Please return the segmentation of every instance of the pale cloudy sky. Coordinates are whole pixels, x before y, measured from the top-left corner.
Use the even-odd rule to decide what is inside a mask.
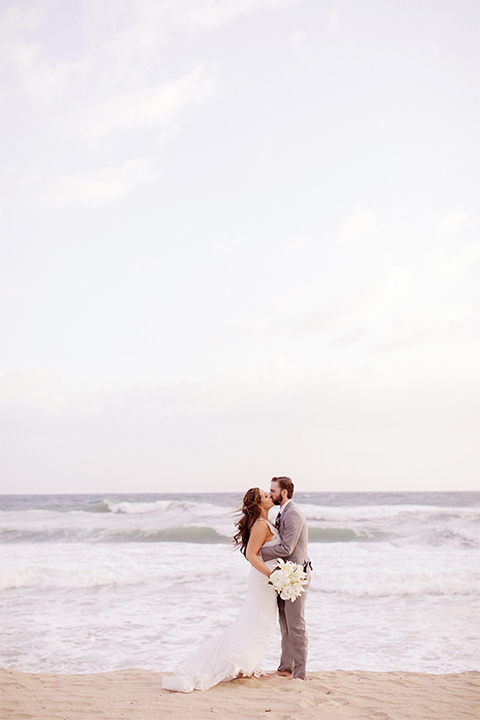
[[[2,386],[3,414],[3,492],[94,492],[237,491],[256,484],[266,487],[272,474],[289,474],[301,490],[474,490],[478,481],[479,298],[477,288],[479,260],[479,2],[466,0],[1,0],[3,141]]]

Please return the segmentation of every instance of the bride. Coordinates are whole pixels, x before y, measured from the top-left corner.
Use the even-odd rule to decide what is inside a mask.
[[[277,611],[276,593],[266,580],[276,564],[276,559],[264,563],[259,555],[261,547],[278,543],[278,532],[268,519],[268,511],[273,505],[272,498],[259,488],[251,488],[245,494],[239,519],[236,523],[237,532],[233,541],[252,566],[248,579],[246,597],[233,624],[219,636],[209,639],[178,667],[172,676],[163,677],[162,688],[182,692],[190,692],[194,690],[207,690],[220,682],[228,681],[238,677],[261,676],[262,672],[259,665],[275,634]]]

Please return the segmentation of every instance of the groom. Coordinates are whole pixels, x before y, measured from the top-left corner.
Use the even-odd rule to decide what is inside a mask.
[[[305,569],[309,582],[311,565],[308,556],[308,529],[306,519],[292,500],[294,489],[294,485],[289,477],[275,477],[271,479],[270,495],[275,505],[281,506],[275,523],[280,535],[279,543],[273,546],[261,548],[261,554],[264,561],[279,558],[299,564]],[[307,637],[304,614],[305,608],[306,592],[304,592],[294,602],[277,597],[280,623],[282,636],[282,648],[280,664],[276,674],[300,680],[306,680]]]

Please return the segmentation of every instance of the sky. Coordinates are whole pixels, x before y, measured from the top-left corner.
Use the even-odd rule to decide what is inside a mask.
[[[1,0],[2,198],[2,493],[210,492],[267,487],[273,475],[288,475],[302,491],[437,491],[478,489],[479,469],[479,123],[479,2],[464,0]]]

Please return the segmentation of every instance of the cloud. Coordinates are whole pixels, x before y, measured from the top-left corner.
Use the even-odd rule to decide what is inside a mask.
[[[22,371],[0,373],[0,404],[6,406],[42,407],[42,411],[56,413],[58,409],[62,407],[65,401],[62,390],[62,382],[59,374],[51,369],[41,368],[35,368]]]
[[[184,383],[175,387],[159,386],[62,399],[52,378],[16,377],[11,399],[4,409],[5,443],[6,491],[27,492],[52,492],[68,478],[68,489],[79,492],[168,491],[172,482],[185,492],[201,487],[206,491],[233,490],[245,484],[245,478],[268,478],[287,467],[297,480],[303,476],[313,491],[320,481],[330,488],[353,490],[359,477],[358,468],[366,468],[363,490],[372,488],[389,489],[393,478],[405,487],[451,489],[455,482],[465,489],[473,485],[477,477],[471,459],[476,457],[476,410],[470,387],[460,382],[434,383],[405,393],[395,386],[395,377],[388,388],[375,385],[373,392],[365,394],[357,383],[333,384],[326,378],[320,383],[302,386],[295,392],[281,392],[274,384],[268,389],[215,381],[198,384]],[[272,367],[272,373],[288,371],[289,361],[279,358],[279,367]],[[352,464],[346,469],[341,458],[349,458]],[[22,392],[33,399],[26,403]],[[386,479],[385,462],[390,468]]]
[[[164,268],[165,264],[158,256],[149,254],[141,253],[131,265],[127,268],[127,272],[132,276],[144,276],[156,274],[162,269]]]
[[[74,125],[74,131],[94,142],[107,133],[118,130],[129,130],[136,127],[162,125],[170,123],[189,103],[202,101],[212,95],[215,89],[213,78],[204,76],[203,64],[174,81],[160,84],[155,86],[115,95],[96,105],[81,117]]]
[[[0,286],[0,298],[5,301],[7,305],[27,296],[28,292],[26,287],[15,283],[2,283]]]
[[[440,235],[445,237],[457,236],[474,225],[474,218],[472,214],[467,212],[460,213],[450,213],[439,220],[437,224],[437,230]]]
[[[395,351],[402,348],[407,348],[422,344],[426,346],[439,341],[446,346],[462,324],[471,317],[471,309],[464,305],[453,305],[438,309],[421,309],[392,323],[385,334],[385,339],[376,344],[371,348],[375,351]],[[459,345],[459,340],[457,336],[455,344]],[[446,359],[445,352],[442,361]]]
[[[120,5],[117,0],[102,0],[102,9],[106,17],[127,18],[130,26],[122,35],[124,47],[128,45],[133,46],[140,38],[148,44],[149,40],[152,36],[152,29],[162,27],[164,32],[168,29],[170,32],[180,27],[190,32],[205,29],[214,29],[233,20],[242,15],[257,11],[261,7],[274,9],[282,8],[300,1],[298,0],[128,0]]]
[[[15,2],[5,3],[0,15],[0,60],[2,64],[11,59],[12,55],[21,44],[20,37],[25,33],[30,32],[38,27],[48,4],[47,0],[39,0],[33,3],[16,0]]]
[[[371,210],[362,210],[357,212],[342,225],[338,236],[338,240],[341,245],[345,245],[371,239],[371,237],[377,235],[380,228],[380,224],[376,215]]]
[[[361,340],[365,337],[367,333],[367,329],[364,327],[359,327],[350,332],[343,334],[331,343],[334,346],[346,346],[354,344]]]
[[[2,83],[2,96],[6,97],[18,94],[25,97],[34,104],[47,104],[55,98],[61,99],[63,91],[74,83],[74,75],[84,63],[69,63],[61,62],[49,64],[43,56],[44,47],[37,33],[49,10],[52,6],[51,0],[36,0],[36,2],[11,2],[0,10],[0,66],[3,70]]]
[[[469,271],[472,265],[480,259],[480,243],[467,243],[458,254],[452,257],[444,256],[440,264],[439,275],[441,279],[450,282],[456,282]]]
[[[342,13],[335,7],[329,14],[329,18],[327,28],[327,32],[332,33],[336,32],[338,30],[342,17]]]
[[[332,331],[337,334],[336,342],[341,342],[342,337],[356,339],[365,333],[365,328],[371,330],[373,326],[381,326],[382,321],[386,321],[389,314],[402,309],[412,292],[413,279],[411,273],[400,267],[391,267],[385,272],[384,277],[373,286],[363,290],[341,295],[328,305],[307,316],[298,330],[299,333],[312,333]]]
[[[116,201],[125,197],[140,183],[148,180],[152,180],[159,175],[151,170],[151,163],[145,156],[128,161],[119,167],[110,167],[91,173],[81,173],[65,176],[52,184],[45,194],[40,199],[41,204],[58,208],[73,203],[81,203],[86,205],[93,206]]]
[[[273,9],[285,7],[300,0],[185,0],[182,2],[173,3],[175,9],[174,11],[178,18],[182,18],[183,23],[187,26],[194,27],[217,27],[222,24],[233,20],[241,15],[253,12],[263,5]]]
[[[97,93],[101,96],[109,95],[114,88],[144,87],[148,85],[150,72],[155,67],[160,68],[159,51],[182,30],[190,33],[212,30],[263,7],[274,10],[295,3],[300,0],[147,0],[104,0],[100,3],[89,0],[78,0],[78,10],[83,22],[59,29],[52,27],[49,13],[63,0],[34,0],[29,3],[18,0],[0,10],[0,24],[1,34],[0,61],[16,71],[8,73],[7,94],[19,93],[33,103],[47,103],[53,101],[75,105],[76,100],[86,92],[88,98]],[[40,29],[43,22],[48,32],[69,31],[82,54],[76,62],[66,62],[46,54],[45,32]],[[121,95],[99,107],[94,127],[102,128],[99,116],[105,111],[119,112],[125,119],[125,107],[123,101],[128,102],[128,95]],[[152,106],[152,96],[159,90],[158,86],[143,91],[146,97],[139,97],[144,113],[151,116],[145,105]],[[173,88],[164,87],[163,102],[168,102],[166,97]],[[179,79],[180,86],[188,78]]]

